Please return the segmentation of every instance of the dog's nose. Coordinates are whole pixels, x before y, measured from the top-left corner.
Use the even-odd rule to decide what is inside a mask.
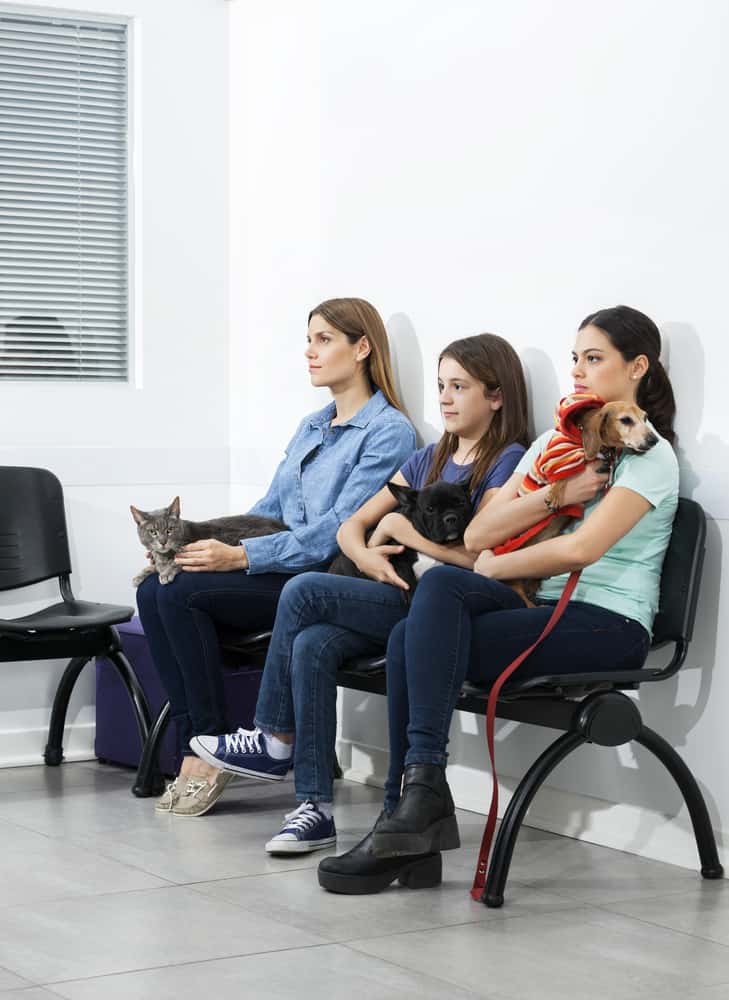
[[[446,513],[443,517],[443,522],[446,528],[453,529],[458,528],[458,518],[456,514],[452,513]]]
[[[658,441],[658,437],[654,433],[650,432],[644,439],[640,450],[644,452],[651,449]]]

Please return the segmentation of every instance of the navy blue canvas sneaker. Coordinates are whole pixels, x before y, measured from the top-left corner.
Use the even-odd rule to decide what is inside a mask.
[[[235,733],[216,736],[203,735],[194,737],[190,740],[190,746],[200,758],[219,769],[261,779],[275,781],[282,780],[292,765],[292,755],[282,759],[273,758],[268,752],[266,736],[260,729],[248,730],[239,728]]]
[[[313,802],[306,800],[295,810],[285,816],[285,824],[279,833],[266,843],[265,850],[270,854],[289,853],[306,853],[336,844],[336,831],[333,817],[326,817]]]

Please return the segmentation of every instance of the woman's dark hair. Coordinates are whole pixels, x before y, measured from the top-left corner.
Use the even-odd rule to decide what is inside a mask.
[[[494,334],[486,333],[451,342],[440,354],[438,364],[446,357],[454,359],[470,376],[484,384],[484,394],[488,399],[500,392],[502,407],[494,412],[491,424],[477,445],[470,482],[474,490],[501,451],[511,443],[520,443],[526,447],[529,443],[528,430],[527,393],[523,369],[519,358],[512,346],[504,339]],[[458,445],[458,436],[446,430],[437,444],[426,485],[438,480],[449,456],[456,452]]]
[[[657,326],[649,317],[637,310],[624,305],[600,310],[586,317],[579,326],[580,331],[588,325],[595,326],[604,333],[626,361],[630,361],[640,355],[645,355],[649,363],[648,369],[639,384],[636,396],[637,404],[645,410],[650,420],[661,436],[665,438],[673,445],[676,439],[673,424],[676,408],[673,390],[667,373],[660,360],[661,346],[661,336]]]

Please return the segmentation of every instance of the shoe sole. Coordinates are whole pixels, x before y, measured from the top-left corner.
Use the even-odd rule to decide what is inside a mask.
[[[209,751],[202,744],[198,743],[197,738],[193,738],[190,742],[191,747],[199,757],[217,769],[231,773],[239,774],[267,781],[277,781],[284,780],[286,774],[278,775],[274,775],[240,767],[222,762]]]
[[[460,848],[460,840],[456,816],[450,816],[437,821],[422,833],[391,833],[374,831],[372,839],[372,849],[375,856],[380,858],[395,857],[419,854],[428,854]]]
[[[316,841],[299,841],[279,842],[269,841],[265,846],[266,852],[270,854],[295,854],[308,853],[328,847],[336,844],[336,836]]]
[[[432,888],[442,884],[442,859],[439,853],[402,866],[392,872],[366,876],[341,874],[318,869],[318,884],[324,889],[333,893],[352,895],[378,893],[389,887],[396,880],[405,888],[413,889]]]

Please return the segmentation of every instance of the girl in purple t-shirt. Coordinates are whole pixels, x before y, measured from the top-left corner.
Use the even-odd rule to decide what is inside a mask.
[[[390,556],[405,544],[441,562],[473,569],[474,557],[461,545],[437,545],[422,537],[404,516],[394,512],[398,502],[385,486],[339,527],[337,539],[342,549],[369,579],[310,572],[294,576],[282,589],[256,709],[254,730],[193,738],[190,746],[208,763],[225,770],[267,780],[280,780],[293,765],[298,808],[286,816],[282,829],[265,844],[268,853],[299,854],[331,846],[337,840],[332,809],[336,727],[336,680],[338,668],[349,658],[376,654],[383,649],[391,630],[407,614],[406,585],[390,564]],[[417,489],[440,479],[470,483],[475,513],[510,478],[527,444],[527,401],[523,370],[514,349],[499,336],[484,334],[453,342],[442,352],[438,364],[438,392],[445,430],[438,443],[416,451],[391,481]],[[364,535],[371,527],[376,529],[367,544]]]

